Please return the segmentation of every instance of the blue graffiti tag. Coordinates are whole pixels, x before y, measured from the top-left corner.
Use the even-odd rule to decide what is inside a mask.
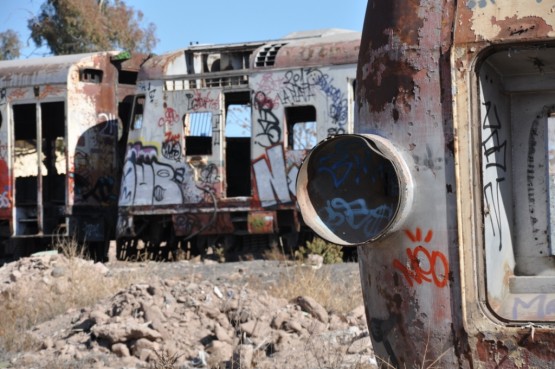
[[[380,226],[384,220],[390,219],[392,215],[392,210],[390,206],[386,205],[381,205],[373,209],[368,209],[366,202],[363,198],[348,202],[341,198],[335,198],[331,200],[328,200],[325,208],[326,216],[322,218],[324,222],[330,229],[335,230],[339,227],[344,226],[346,223],[351,229],[356,230],[362,229],[366,237],[370,238],[380,231]]]
[[[361,153],[359,150],[355,155],[352,145],[349,145],[348,142],[340,142],[335,144],[333,151],[326,155],[324,155],[317,161],[317,174],[325,173],[330,175],[335,188],[341,187],[347,180],[351,180],[354,184],[359,185],[362,177],[368,174],[369,169],[367,163],[372,163],[370,152],[366,151]]]

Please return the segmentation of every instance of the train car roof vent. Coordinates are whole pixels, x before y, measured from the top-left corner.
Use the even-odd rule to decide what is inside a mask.
[[[282,46],[286,45],[286,43],[275,43],[277,44],[272,44],[268,46],[263,47],[258,53],[256,57],[255,63],[255,67],[267,67],[275,65],[275,60],[278,52]]]

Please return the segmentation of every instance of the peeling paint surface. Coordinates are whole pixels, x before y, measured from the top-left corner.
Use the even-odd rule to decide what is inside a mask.
[[[497,42],[515,40],[532,40],[543,37],[555,37],[555,5],[551,1],[543,0],[466,0],[458,3],[458,19],[456,24],[457,32],[457,42],[467,42],[493,40]]]

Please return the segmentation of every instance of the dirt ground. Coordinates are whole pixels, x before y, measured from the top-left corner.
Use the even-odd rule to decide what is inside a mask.
[[[138,276],[137,281],[90,306],[68,310],[44,322],[38,322],[25,332],[35,344],[30,348],[16,352],[0,350],[0,368],[155,368],[159,369],[218,368],[365,369],[376,368],[362,304],[347,312],[333,311],[309,296],[298,296],[289,300],[275,297],[268,290],[283,287],[283,280],[300,269],[309,270],[314,268],[289,262],[261,260],[221,263],[210,260],[157,263],[153,262],[134,263],[111,261],[104,264],[66,258],[60,254],[21,259],[0,267],[0,292],[4,297],[17,290],[31,289],[31,293],[63,296],[77,279],[77,270],[85,275],[102,275],[101,284],[107,284],[123,275]],[[358,266],[355,262],[320,266],[317,272],[348,284],[360,284]],[[27,297],[32,305],[34,297]]]

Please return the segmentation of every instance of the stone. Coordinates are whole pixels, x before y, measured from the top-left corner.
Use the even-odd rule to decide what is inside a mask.
[[[260,320],[251,320],[241,324],[240,325],[241,332],[245,333],[249,336],[255,337],[259,337],[263,338],[269,335],[271,331],[271,329],[268,323],[264,321]]]
[[[108,323],[110,321],[110,317],[103,311],[99,309],[95,310],[93,310],[89,315],[89,317],[93,320],[94,324],[98,324],[100,325]]]
[[[143,338],[153,341],[162,337],[160,333],[144,325],[131,322],[125,322],[123,323],[113,323],[102,325],[95,325],[91,330],[93,335],[101,339],[106,339],[112,344],[120,342],[126,342]]]
[[[272,319],[271,326],[272,328],[277,329],[281,329],[281,328],[283,324],[286,320],[290,319],[290,314],[287,313],[283,311],[281,311]]]
[[[233,355],[233,347],[228,343],[216,340],[211,342],[208,346],[206,350],[210,355],[210,362],[218,363],[223,361],[227,361],[231,359]]]
[[[98,262],[93,265],[93,271],[94,273],[98,273],[100,275],[107,275],[109,272],[110,271],[108,267],[104,264],[100,262]]]
[[[150,354],[150,352],[158,352],[161,346],[157,343],[144,338],[140,338],[130,345],[130,351],[133,356],[140,358],[144,361],[143,357],[148,357]],[[147,353],[143,353],[146,349]]]
[[[371,341],[369,336],[368,336],[361,338],[354,341],[348,348],[347,352],[351,354],[359,354],[364,353],[372,349],[372,346]]]
[[[66,272],[65,269],[65,268],[56,266],[52,269],[51,274],[52,277],[57,278],[64,276]]]
[[[283,327],[285,331],[295,332],[300,334],[304,334],[306,332],[305,331],[302,326],[298,321],[294,320],[288,320],[284,322]]]
[[[328,323],[329,316],[326,310],[317,302],[312,298],[308,296],[299,296],[296,300],[297,304],[302,308],[302,310],[307,312],[324,323]]]
[[[119,357],[126,357],[130,356],[130,351],[126,344],[121,343],[117,343],[111,346],[111,351]]]
[[[144,313],[144,319],[148,322],[150,322],[151,327],[163,335],[165,332],[164,324],[165,320],[164,315],[158,306],[148,304],[144,302],[141,302],[141,307]]]
[[[251,345],[247,345],[243,344],[238,346],[233,355],[232,364],[232,368],[243,369],[252,369],[253,365],[254,347]]]
[[[310,254],[307,256],[306,263],[306,264],[310,266],[314,269],[319,269],[322,267],[324,259],[323,256],[316,254]]]
[[[10,275],[10,281],[15,282],[16,282],[22,277],[22,273],[21,272],[17,270],[13,270]]]
[[[215,326],[214,333],[218,340],[232,344],[233,343],[233,339],[232,338],[224,328],[218,324],[215,324]]]

